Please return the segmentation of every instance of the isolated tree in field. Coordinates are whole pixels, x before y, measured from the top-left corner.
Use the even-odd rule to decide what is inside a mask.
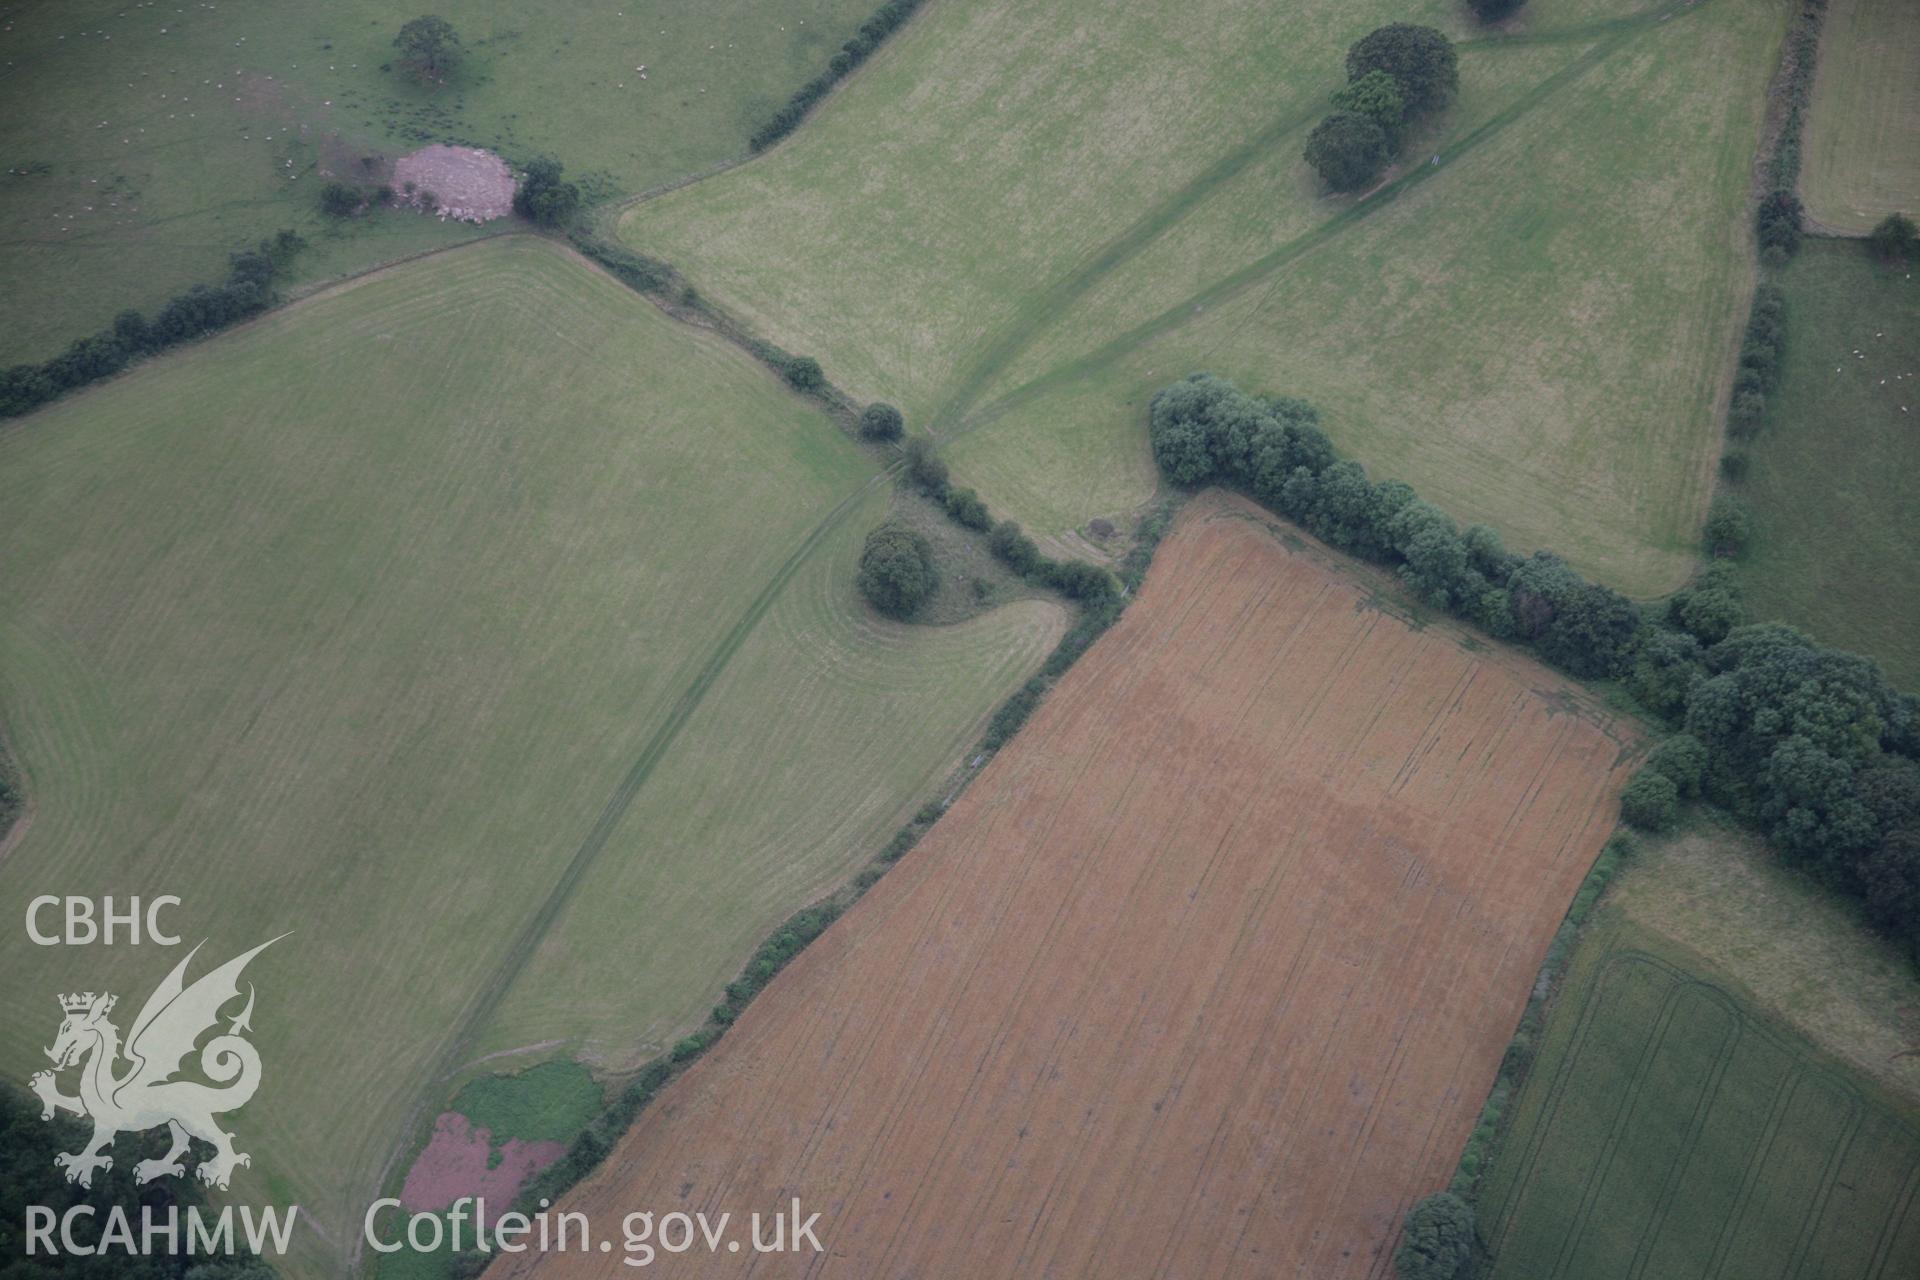
[[[324,184],[320,192],[320,204],[323,212],[334,217],[346,217],[354,214],[364,201],[361,192],[350,184],[336,181]]]
[[[1393,1262],[1400,1280],[1456,1280],[1461,1276],[1472,1253],[1476,1230],[1473,1210],[1463,1199],[1447,1191],[1423,1197],[1407,1214],[1400,1244],[1394,1253]]]
[[[1458,87],[1457,55],[1449,39],[1435,28],[1397,22],[1374,30],[1351,47],[1346,58],[1349,82],[1358,81],[1372,71],[1384,72],[1398,82],[1409,116],[1419,116],[1444,106]]]
[[[1887,262],[1897,262],[1920,255],[1920,233],[1913,220],[1902,213],[1897,212],[1887,215],[1867,236],[1868,247],[1878,257]]]
[[[937,585],[932,549],[926,538],[910,528],[892,523],[881,525],[869,533],[861,557],[856,583],[861,592],[876,610],[890,617],[902,619],[909,617],[932,595]]]
[[[1384,168],[1390,153],[1387,135],[1371,117],[1353,111],[1336,111],[1323,120],[1310,134],[1304,156],[1331,189],[1342,193],[1368,186]]]
[[[581,196],[577,186],[562,179],[564,166],[558,161],[544,156],[529,161],[513,198],[513,206],[516,212],[542,226],[557,227],[571,220],[580,207]]]
[[[410,20],[403,25],[393,44],[400,54],[399,63],[407,72],[423,82],[440,83],[457,66],[462,55],[462,48],[459,38],[450,24],[438,16],[428,15]]]
[[[903,416],[897,408],[884,402],[875,402],[866,406],[861,415],[860,424],[861,434],[868,439],[883,441],[897,440],[902,436],[904,428]]]
[[[1374,70],[1350,82],[1332,95],[1331,102],[1336,109],[1361,114],[1373,120],[1385,134],[1390,146],[1397,145],[1397,140],[1406,115],[1406,100],[1396,80],[1384,71]]]

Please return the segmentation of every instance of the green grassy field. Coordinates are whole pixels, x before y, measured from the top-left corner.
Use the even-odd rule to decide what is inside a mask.
[[[861,540],[887,513],[887,492],[874,489],[808,559],[718,681],[515,988],[477,1050],[484,1053],[560,1037],[580,1045],[597,1064],[619,1068],[663,1048],[684,1028],[688,1010],[715,1003],[745,954],[795,908],[846,881],[928,796],[928,784],[974,743],[982,713],[1035,669],[1069,621],[1059,605],[1025,600],[949,628],[904,627],[850,606]],[[705,918],[699,930],[662,923]],[[946,716],[941,709],[969,708],[972,714]]]
[[[479,230],[394,211],[343,225],[322,219],[315,209],[322,168],[349,172],[362,155],[397,156],[427,141],[455,138],[496,147],[515,160],[547,151],[610,191],[638,192],[744,153],[750,131],[826,59],[873,8],[872,0],[615,0],[588,7],[546,0],[506,7],[486,0],[448,0],[432,9],[452,23],[468,47],[468,66],[436,91],[382,69],[405,11],[368,0],[313,5],[274,0],[226,4],[74,0],[15,8],[0,20],[0,158],[0,224],[0,364],[45,357],[126,307],[149,309],[190,284],[220,280],[228,251],[283,226],[299,226],[316,244],[297,266],[303,280],[327,280],[416,251],[473,237]]]
[[[605,1105],[604,1091],[581,1065],[564,1059],[545,1063],[511,1075],[487,1075],[469,1082],[450,1102],[450,1109],[463,1114],[476,1129],[485,1128],[496,1145],[514,1138],[523,1141],[570,1141]]]
[[[1764,427],[1748,448],[1751,466],[1742,488],[1755,510],[1757,534],[1741,570],[1754,616],[1783,619],[1831,644],[1871,655],[1904,689],[1920,688],[1920,571],[1911,552],[1920,542],[1920,505],[1913,500],[1913,481],[1920,476],[1920,277],[1875,264],[1855,242],[1810,241],[1780,278],[1789,298],[1789,332],[1779,390],[1771,397]]]
[[[1698,6],[1536,2],[1509,35],[1481,36],[1451,4],[1310,3],[1285,12],[1220,3],[1174,10],[1080,0],[1043,9],[993,2],[931,8],[789,145],[755,163],[631,209],[621,231],[635,247],[667,257],[754,327],[816,357],[855,395],[892,400],[952,444],[951,460],[994,504],[1051,536],[1139,507],[1155,481],[1144,443],[1144,404],[1154,389],[1198,367],[1319,401],[1336,442],[1382,475],[1405,479],[1465,519],[1490,519],[1519,547],[1550,545],[1618,587],[1648,595],[1671,587],[1688,571],[1719,429],[1714,410],[1751,279],[1745,224],[1747,174],[1784,13],[1766,0],[1710,0]],[[1399,181],[1360,201],[1320,197],[1298,153],[1340,77],[1345,46],[1372,26],[1395,19],[1435,23],[1465,40],[1461,102],[1412,144]]]
[[[1546,1031],[1532,1074],[1515,1102],[1513,1125],[1488,1174],[1481,1195],[1481,1231],[1496,1256],[1493,1277],[1520,1280],[1645,1277],[1845,1276],[1873,1280],[1909,1275],[1920,1250],[1920,1132],[1909,1115],[1772,1022],[1726,986],[1715,970],[1615,911],[1606,910],[1584,938]]]
[[[1864,233],[1889,212],[1900,211],[1920,217],[1920,70],[1920,7],[1907,0],[1830,0],[1823,28],[1817,74],[1805,138],[1801,188],[1810,215],[1821,224],[1841,232]]]
[[[265,1082],[237,1125],[255,1160],[235,1188],[304,1206],[297,1274],[332,1269],[357,1238],[357,1217],[461,1078],[571,1052],[622,1063],[697,1019],[771,923],[873,852],[910,796],[928,791],[993,705],[1034,667],[1065,621],[1057,606],[1029,600],[948,630],[870,622],[847,579],[858,536],[888,496],[872,462],[821,414],[728,344],[670,320],[629,291],[545,241],[500,238],[359,280],[9,424],[0,446],[0,714],[31,783],[32,819],[8,857],[0,907],[19,919],[34,892],[180,895],[183,930],[218,959],[291,928],[254,966]],[[30,946],[17,930],[0,943],[0,1010],[10,1026],[53,1028],[58,990],[111,988],[136,1003],[175,957],[150,947],[73,952]],[[24,1078],[42,1041],[25,1034],[0,1055],[0,1071]]]

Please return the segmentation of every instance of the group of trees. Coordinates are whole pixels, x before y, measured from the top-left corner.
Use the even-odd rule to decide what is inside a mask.
[[[0,372],[0,417],[24,414],[66,392],[117,372],[136,358],[205,336],[265,309],[272,301],[271,282],[276,272],[305,242],[293,230],[284,230],[275,237],[229,256],[230,274],[220,286],[197,285],[167,301],[150,319],[133,309],[121,312],[110,327],[75,341],[63,352],[40,364],[19,364]]]
[[[1304,156],[1334,191],[1352,191],[1370,185],[1398,152],[1407,130],[1416,121],[1446,105],[1458,86],[1457,56],[1450,41],[1435,28],[1397,22],[1375,30],[1350,47],[1347,57],[1348,83],[1332,96],[1333,111],[1313,129]]]
[[[1891,686],[1873,661],[1822,645],[1783,624],[1741,624],[1713,643],[1690,646],[1673,638],[1651,663],[1666,667],[1657,682],[1668,691],[1685,685],[1677,702],[1668,694],[1665,715],[1681,731],[1661,744],[1629,787],[1636,806],[1624,813],[1634,824],[1658,830],[1670,824],[1678,800],[1700,795],[1760,827],[1786,859],[1838,890],[1860,897],[1872,922],[1920,954],[1920,700]]]
[[[1867,236],[1868,249],[1879,259],[1890,264],[1899,264],[1920,259],[1920,232],[1913,220],[1902,212],[1889,213]]]
[[[45,1206],[60,1219],[71,1206],[91,1205],[93,1217],[77,1219],[76,1236],[87,1246],[98,1240],[110,1207],[120,1207],[138,1232],[143,1209],[151,1208],[155,1222],[165,1224],[168,1210],[207,1204],[203,1185],[195,1178],[165,1178],[142,1184],[136,1181],[134,1169],[141,1158],[159,1158],[169,1146],[164,1130],[120,1137],[111,1167],[96,1172],[91,1189],[75,1186],[53,1160],[58,1152],[79,1150],[91,1130],[80,1121],[63,1115],[43,1122],[39,1102],[9,1084],[0,1087],[0,1203],[8,1207],[0,1219],[0,1257],[8,1260],[0,1270],[9,1280],[62,1277],[68,1280],[275,1280],[271,1266],[252,1255],[218,1256],[156,1253],[150,1256],[130,1255],[116,1247],[99,1254],[62,1253],[27,1255],[22,1206]]]
[[[1156,458],[1167,477],[1185,486],[1219,482],[1236,487],[1335,545],[1365,558],[1393,565],[1422,600],[1467,619],[1497,637],[1529,642],[1551,661],[1581,676],[1616,676],[1625,667],[1627,647],[1640,621],[1636,606],[1617,593],[1586,581],[1550,552],[1522,558],[1506,550],[1496,532],[1482,524],[1460,531],[1448,516],[1401,482],[1372,483],[1359,463],[1339,458],[1308,403],[1288,397],[1256,399],[1213,375],[1196,374],[1157,393],[1150,408],[1150,435]]]
[[[344,181],[334,180],[320,187],[320,205],[322,212],[330,216],[342,218],[353,216],[375,205],[389,203],[395,197],[392,186],[382,184],[368,189]],[[431,193],[426,193],[425,205],[432,206]]]
[[[773,116],[751,135],[749,143],[752,152],[762,151],[790,134],[818,101],[873,53],[919,6],[922,0],[887,0],[830,59],[826,69],[795,92]]]
[[[1220,483],[1242,490],[1338,547],[1392,566],[1422,600],[1464,618],[1494,636],[1529,645],[1546,661],[1579,677],[1619,679],[1645,708],[1684,735],[1661,746],[1629,788],[1622,813],[1634,824],[1657,830],[1671,824],[1682,799],[1700,796],[1761,827],[1788,859],[1864,900],[1871,920],[1920,952],[1920,700],[1894,689],[1870,660],[1819,645],[1786,626],[1749,624],[1731,565],[1720,561],[1658,608],[1645,611],[1611,589],[1587,581],[1550,551],[1517,557],[1484,525],[1458,531],[1447,515],[1398,482],[1372,483],[1357,462],[1339,459],[1306,403],[1286,397],[1259,399],[1212,375],[1196,374],[1157,393],[1150,407],[1150,437],[1157,461],[1168,478],[1181,485]],[[1717,504],[1708,538],[1732,546],[1745,538],[1743,511]]]
[[[1404,1221],[1401,1240],[1394,1253],[1393,1261],[1399,1280],[1460,1280],[1474,1251],[1476,1236],[1475,1216],[1472,1207],[1462,1198],[1449,1192],[1441,1192],[1423,1198],[1410,1209]]]
[[[558,160],[542,156],[528,162],[513,199],[514,211],[543,227],[559,227],[571,222],[583,202],[577,184],[561,179],[564,167]]]

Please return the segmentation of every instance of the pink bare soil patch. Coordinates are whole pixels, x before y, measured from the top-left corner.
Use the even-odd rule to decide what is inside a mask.
[[[410,1211],[438,1212],[465,1196],[479,1197],[499,1206],[510,1203],[526,1180],[556,1161],[566,1150],[565,1144],[555,1141],[529,1142],[511,1138],[504,1143],[498,1164],[488,1167],[492,1148],[489,1129],[473,1128],[465,1115],[450,1111],[438,1116],[433,1138],[409,1171],[402,1190],[402,1204]]]
[[[479,223],[502,217],[511,211],[515,184],[508,166],[498,155],[483,149],[434,144],[405,155],[395,163],[393,183],[400,201],[419,203],[425,194],[433,195],[433,211],[443,217]]]

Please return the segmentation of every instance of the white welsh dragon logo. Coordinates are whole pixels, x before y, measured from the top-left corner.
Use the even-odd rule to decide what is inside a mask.
[[[108,1019],[118,997],[90,992],[59,997],[65,1016],[53,1046],[46,1051],[55,1069],[34,1074],[28,1085],[42,1102],[44,1121],[61,1109],[93,1120],[93,1134],[78,1152],[55,1155],[69,1182],[88,1188],[95,1170],[113,1167],[106,1152],[119,1132],[140,1132],[165,1124],[172,1143],[163,1159],[139,1161],[134,1172],[140,1184],[164,1175],[182,1176],[190,1137],[213,1145],[216,1153],[195,1170],[201,1180],[224,1190],[236,1166],[250,1164],[250,1156],[234,1150],[233,1137],[215,1124],[214,1114],[236,1111],[254,1095],[260,1080],[260,1058],[241,1032],[249,1030],[255,995],[249,983],[245,1008],[231,1019],[227,1033],[213,1036],[199,1051],[199,1067],[216,1085],[176,1078],[203,1033],[216,1028],[222,1008],[240,995],[238,978],[245,965],[278,937],[243,954],[186,986],[183,976],[199,945],[180,962],[149,998],[131,1026],[123,1049],[118,1029]],[[78,1097],[60,1094],[55,1074],[81,1064]],[[115,1072],[122,1057],[132,1066],[122,1075]]]

